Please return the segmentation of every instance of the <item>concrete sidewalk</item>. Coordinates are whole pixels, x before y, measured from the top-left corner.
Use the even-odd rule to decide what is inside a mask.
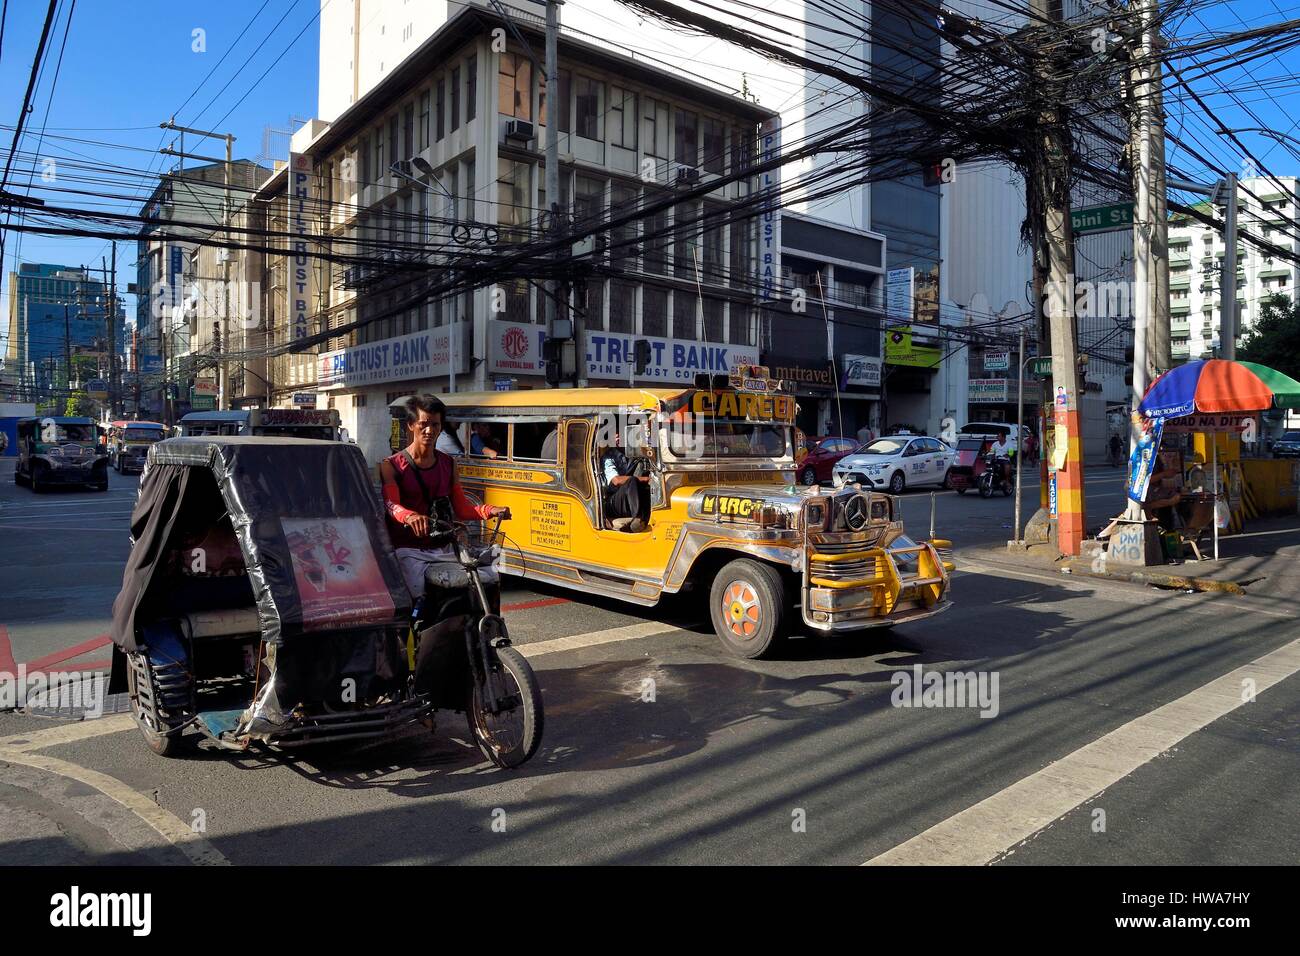
[[[963,555],[986,564],[1014,569],[1046,570],[1106,578],[1169,588],[1227,592],[1293,603],[1300,594],[1300,516],[1252,520],[1242,534],[1220,536],[1218,561],[1211,559],[1212,545],[1201,548],[1207,558],[1141,568],[1122,568],[1111,566],[1099,557],[1096,541],[1085,542],[1083,556],[1066,560],[1052,545],[1038,545],[1022,548],[1007,545],[977,546],[956,550],[955,559],[959,568]]]

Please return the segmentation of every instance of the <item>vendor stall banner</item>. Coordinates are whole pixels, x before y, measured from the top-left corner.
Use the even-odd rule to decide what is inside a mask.
[[[1194,414],[1165,420],[1164,429],[1171,433],[1232,432],[1245,432],[1254,418],[1253,414],[1228,413],[1208,414]]]
[[[1158,449],[1163,435],[1164,418],[1142,418],[1140,424],[1141,433],[1137,444],[1130,456],[1127,490],[1127,495],[1130,500],[1140,503],[1145,499]]]

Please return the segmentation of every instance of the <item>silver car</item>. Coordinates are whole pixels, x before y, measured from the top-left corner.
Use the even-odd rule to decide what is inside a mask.
[[[895,435],[880,438],[863,446],[856,452],[838,461],[832,470],[836,483],[859,483],[872,488],[886,488],[893,494],[902,493],[906,488],[927,485],[948,486],[948,472],[955,459],[955,451],[937,439],[921,436]]]

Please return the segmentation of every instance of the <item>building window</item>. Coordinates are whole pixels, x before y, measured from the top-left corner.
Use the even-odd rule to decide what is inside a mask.
[[[659,275],[667,274],[667,247],[671,240],[671,235],[668,231],[668,210],[665,208],[644,218],[645,230],[642,246],[644,257],[644,268],[646,272]],[[665,196],[647,193],[645,202],[647,206],[661,202]]]
[[[729,336],[728,341],[733,344],[746,345],[756,345],[750,310],[746,307],[737,303],[732,303],[729,318]]]
[[[436,141],[441,141],[445,135],[445,116],[446,84],[445,79],[441,78],[437,81],[436,88],[435,108],[436,124]]]
[[[501,228],[501,239],[508,242],[522,241],[526,237],[524,229],[528,219],[528,174],[530,165],[505,159],[498,159],[497,204],[498,208],[497,223]]]
[[[602,139],[600,99],[603,84],[599,81],[579,75],[576,80],[575,90],[576,134],[594,140]]]
[[[475,120],[476,114],[477,80],[477,55],[468,58],[466,69],[466,122]]]
[[[399,130],[399,115],[395,112],[390,119],[389,126],[389,137],[388,135],[390,154],[388,161],[389,165],[403,157],[400,155]],[[387,171],[387,166],[380,170],[381,174]]]
[[[610,287],[610,311],[609,332],[624,334],[634,334],[635,328],[636,285],[620,280],[612,280]]]
[[[498,84],[499,110],[503,115],[526,120],[531,119],[531,64],[522,54],[504,53],[500,56]]]
[[[668,104],[646,97],[643,101],[643,144],[648,155],[661,159],[668,159],[668,121],[669,109]]]
[[[715,342],[724,342],[724,331],[725,305],[723,300],[719,299],[706,297],[703,301],[704,337],[706,341]]]
[[[683,339],[694,340],[698,339],[697,322],[697,294],[675,289],[673,297],[673,337]]]
[[[418,102],[419,115],[418,128],[418,150],[422,152],[429,147],[430,121],[430,98],[428,90],[420,94]]]
[[[604,306],[604,291],[605,283],[601,281],[589,281],[585,284],[586,290],[586,303],[575,301],[578,306],[585,308],[585,327],[590,330],[605,329]]]
[[[635,243],[637,236],[637,221],[635,219],[611,230],[611,257],[625,268],[635,268],[636,256]],[[611,189],[611,208],[614,214],[625,215],[634,211],[638,204],[638,189],[616,182]]]
[[[642,292],[643,307],[642,324],[642,335],[653,336],[663,337],[667,335],[667,302],[668,296],[665,290],[644,285]]]
[[[384,126],[381,122],[376,131],[374,142],[374,161],[372,171],[376,182],[381,181],[385,174]]]
[[[611,128],[610,141],[614,145],[633,150],[637,148],[636,133],[636,93],[613,85],[610,90],[611,101],[610,106]]]
[[[709,217],[704,221],[701,254],[704,280],[719,283],[723,281],[725,275],[723,258],[724,234],[722,207],[712,206],[705,209]]]
[[[567,70],[560,70],[558,74],[558,83],[559,89],[557,106],[558,130],[563,133],[570,133],[572,129],[571,97],[572,93],[572,73]]]
[[[734,220],[730,225],[730,285],[742,287],[747,285],[752,281],[753,261],[753,248],[752,244],[753,226],[753,219]]]
[[[580,175],[576,177],[573,213],[575,225],[599,221],[604,212],[604,181]]]
[[[726,157],[726,134],[725,125],[722,121],[706,117],[703,122],[703,166],[706,171],[722,175],[725,171]]]
[[[754,134],[740,130],[734,130],[732,137],[732,158],[733,172],[741,173],[749,169],[753,165],[754,147]]]
[[[358,171],[361,187],[368,185],[371,181],[371,161],[370,142],[368,137],[363,137],[358,141],[357,152],[360,168]]]
[[[451,72],[449,91],[450,97],[450,130],[454,131],[460,127],[460,101],[459,97],[460,87],[460,67],[454,67]]]
[[[674,273],[677,278],[694,281],[699,278],[700,256],[700,228],[697,221],[700,215],[699,203],[688,202],[678,204],[674,211],[674,241],[673,246],[674,264]]]
[[[401,154],[401,158],[405,159],[409,159],[415,154],[414,127],[415,110],[414,105],[410,105],[405,110],[403,123],[404,129],[404,136],[403,140],[404,148]]]
[[[476,206],[475,173],[474,161],[470,160],[464,164],[464,174],[463,178],[465,202],[463,206],[463,214],[465,219],[470,222],[477,222]]]
[[[674,159],[680,166],[695,167],[699,165],[698,130],[698,115],[692,112],[679,109],[674,111]]]

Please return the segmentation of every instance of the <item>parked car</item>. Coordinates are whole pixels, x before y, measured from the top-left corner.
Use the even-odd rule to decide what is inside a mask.
[[[900,494],[908,487],[924,485],[949,486],[949,470],[955,459],[955,451],[938,439],[922,436],[894,435],[878,439],[864,446],[858,451],[843,458],[835,464],[833,472],[836,479],[843,478],[844,483],[860,483],[873,488],[887,488],[893,494]]]
[[[832,481],[834,464],[858,449],[859,443],[854,439],[843,437],[823,437],[808,440],[808,454],[800,463],[799,477],[802,484],[806,486]]]
[[[1289,457],[1300,458],[1300,431],[1287,431],[1272,445],[1272,453],[1274,458],[1285,458]]]

